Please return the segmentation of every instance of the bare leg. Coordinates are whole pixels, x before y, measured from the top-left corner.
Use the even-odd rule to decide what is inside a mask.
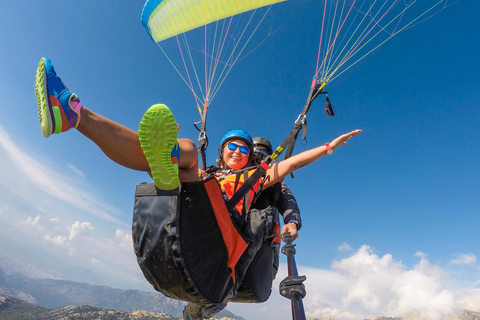
[[[178,139],[181,154],[179,166],[179,178],[181,182],[185,182],[198,181],[202,180],[198,174],[198,157],[197,148],[195,144],[192,140],[186,139]]]
[[[179,181],[193,181],[198,179],[198,158],[195,144],[191,141],[184,139],[177,140],[174,119],[169,109],[163,105],[153,105],[154,109],[163,109],[160,115],[165,114],[170,121],[164,122],[160,117],[155,124],[158,131],[147,137],[148,141],[142,140],[147,143],[148,154],[152,154],[152,150],[148,149],[150,141],[161,141],[163,128],[170,126],[168,133],[172,134],[168,140],[168,146],[148,160],[145,154],[137,132],[104,117],[82,106],[77,96],[65,86],[63,82],[57,75],[50,60],[46,58],[41,58],[35,77],[35,93],[37,98],[40,124],[44,136],[48,137],[54,133],[60,133],[75,128],[99,147],[107,157],[118,164],[131,169],[151,173],[149,162],[158,160],[167,162],[172,151],[172,167],[164,171],[160,170],[161,174],[170,175],[171,183],[167,182],[162,186],[169,187],[177,185]],[[162,157],[162,160],[158,159],[157,155]],[[158,169],[158,162],[154,162]],[[178,149],[175,142],[178,141]]]
[[[141,148],[138,138],[138,133],[124,126],[93,112],[83,106],[81,110],[81,120],[77,129],[84,135],[95,143],[105,154],[108,157],[115,162],[125,167],[136,170],[144,171],[148,172],[150,170],[146,159]]]
[[[84,135],[95,143],[104,153],[108,157],[113,161],[125,167],[135,170],[144,171],[150,174],[150,168],[139,142],[139,137],[137,132],[102,116],[90,110],[83,106],[81,109],[81,120],[77,129]],[[180,150],[179,177],[182,182],[202,180],[198,176],[198,159],[196,147],[194,142],[188,139],[178,139]]]

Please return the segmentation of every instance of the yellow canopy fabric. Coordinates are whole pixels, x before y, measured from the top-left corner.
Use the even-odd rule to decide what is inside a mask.
[[[222,19],[262,7],[274,4],[286,0],[148,0],[145,4],[142,14],[142,23],[149,33],[154,41],[158,42],[171,37]]]

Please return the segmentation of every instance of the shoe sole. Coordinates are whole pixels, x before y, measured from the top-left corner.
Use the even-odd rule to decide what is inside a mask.
[[[145,156],[149,164],[152,176],[156,187],[162,190],[171,190],[179,187],[178,167],[172,163],[171,156],[172,150],[177,142],[177,125],[173,115],[167,106],[160,104],[156,104],[149,108],[141,120],[139,128],[139,140]]]
[[[45,137],[49,137],[52,132],[52,122],[48,104],[48,94],[46,78],[45,58],[41,58],[40,62],[36,72],[35,83],[35,90],[38,106],[38,111],[41,129],[42,133]]]

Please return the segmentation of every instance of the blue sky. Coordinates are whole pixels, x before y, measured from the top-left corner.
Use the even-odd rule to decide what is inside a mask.
[[[304,226],[296,243],[299,272],[307,276],[305,305],[308,316],[330,316],[336,319],[358,319],[382,315],[397,316],[423,310],[431,317],[464,308],[480,311],[480,242],[479,238],[480,210],[478,159],[480,155],[478,125],[480,121],[479,13],[480,4],[475,1],[458,1],[427,21],[395,37],[332,84],[328,92],[338,112],[336,120],[324,116],[322,97],[315,102],[308,116],[307,144],[296,143],[296,153],[320,145],[354,129],[363,129],[362,133],[332,155],[296,172],[294,179],[285,179],[300,203]],[[40,132],[33,83],[36,68],[41,57],[50,58],[60,76],[90,109],[135,130],[145,110],[154,103],[166,103],[182,126],[178,135],[196,140],[198,134],[191,124],[199,119],[192,95],[158,48],[150,39],[139,21],[144,0],[128,1],[117,7],[113,2],[52,0],[43,2],[28,1],[28,10],[20,9],[16,1],[3,1],[0,5],[1,72],[0,77],[0,238],[6,260],[32,275],[67,279],[124,288],[150,289],[136,265],[131,243],[130,226],[135,184],[149,180],[148,175],[120,167],[105,157],[97,147],[78,132],[72,131],[45,139]],[[304,105],[315,67],[318,42],[318,1],[299,0],[282,3],[263,27],[275,30],[263,43],[234,67],[210,108],[208,128],[210,143],[208,162],[214,163],[218,141],[229,129],[242,128],[254,135],[268,136],[277,146],[289,132]],[[230,310],[249,319],[289,319],[289,303],[277,294],[277,280],[269,303],[250,306],[236,304],[229,306]],[[277,276],[280,281],[286,274],[284,267]]]

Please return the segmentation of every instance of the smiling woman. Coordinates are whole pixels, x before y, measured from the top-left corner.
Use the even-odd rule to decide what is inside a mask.
[[[240,169],[245,167],[249,160],[250,148],[244,145],[243,146],[244,142],[239,140],[234,140],[228,143],[224,148],[224,155],[223,160],[226,166],[233,169]]]
[[[221,141],[219,145],[219,157],[217,160],[217,165],[222,168],[241,169],[245,167],[250,161],[253,154],[253,139],[249,134],[242,130],[232,130],[225,134]]]
[[[234,300],[243,284],[246,292],[242,297],[242,302],[262,302],[268,299],[273,279],[276,272],[274,239],[279,239],[279,227],[271,211],[263,211],[261,207],[254,212],[249,210],[254,198],[262,189],[273,185],[298,168],[305,166],[328,154],[362,131],[356,130],[338,137],[331,142],[276,163],[269,167],[267,163],[260,164],[267,176],[247,180],[251,172],[246,166],[253,160],[253,141],[250,135],[241,130],[233,130],[226,134],[220,143],[219,154],[222,170],[218,174],[199,176],[197,150],[194,143],[187,139],[177,139],[177,123],[169,108],[161,104],[152,105],[143,116],[138,133],[99,115],[81,105],[78,96],[69,90],[57,75],[50,60],[42,58],[37,69],[35,87],[42,131],[46,137],[53,133],[61,133],[75,128],[99,146],[108,157],[117,163],[131,169],[146,171],[152,176],[155,184],[142,184],[137,187],[132,230],[132,235],[138,262],[145,276],[155,289],[170,297],[190,302],[184,310],[184,320],[209,318],[224,308],[230,300]],[[259,288],[242,282],[258,252],[262,252],[262,259],[258,270],[267,271],[261,275],[263,286]],[[240,190],[246,190],[237,201]],[[246,181],[253,181],[252,186]]]
[[[362,131],[356,130],[341,136],[331,142],[276,163],[270,167],[265,163],[260,164],[266,173],[266,177],[256,178],[256,167],[247,167],[253,160],[253,138],[243,130],[230,130],[222,139],[219,145],[218,168],[198,176],[198,157],[192,141],[177,138],[176,121],[166,105],[153,105],[145,114],[140,125],[139,134],[140,143],[150,167],[150,172],[154,181],[169,181],[173,183],[149,188],[141,184],[137,189],[133,229],[135,248],[139,263],[146,277],[155,288],[166,295],[189,302],[184,312],[184,319],[198,319],[209,318],[224,308],[229,301],[235,301],[243,285],[247,293],[238,298],[243,302],[262,302],[268,299],[273,279],[276,273],[277,249],[273,244],[279,242],[280,234],[275,212],[263,210],[269,208],[259,208],[255,211],[250,210],[253,201],[263,189],[274,185],[296,169],[307,165],[328,154]],[[260,276],[252,278],[245,277],[251,265],[258,268]],[[262,256],[261,263],[252,263],[257,255]],[[262,285],[249,284],[247,279],[253,279]],[[151,232],[152,225],[162,232]],[[183,266],[171,271],[170,265]],[[159,263],[159,257],[167,258]],[[182,248],[180,255],[176,248]],[[267,249],[261,251],[265,244]],[[206,256],[210,262],[205,263]],[[207,280],[214,278],[215,282]]]
[[[408,31],[401,33],[334,80],[326,87],[338,113],[337,121],[327,121],[315,104],[309,116],[308,145],[296,144],[297,153],[328,141],[356,126],[365,130],[360,141],[348,140],[350,146],[297,173],[294,179],[284,179],[297,196],[305,222],[297,246],[299,267],[308,277],[305,305],[308,317],[329,317],[346,320],[349,312],[355,314],[358,303],[346,304],[345,299],[357,289],[351,282],[345,284],[343,271],[332,275],[332,263],[349,255],[334,249],[346,240],[355,251],[363,244],[369,244],[380,257],[388,253],[405,264],[406,272],[416,263],[415,252],[424,251],[431,263],[458,279],[457,285],[464,288],[465,298],[456,294],[456,300],[470,304],[472,310],[480,311],[478,227],[480,223],[479,130],[480,72],[478,40],[480,1],[459,1],[434,17]],[[126,170],[101,157],[102,153],[76,130],[45,140],[39,131],[36,115],[31,85],[33,72],[41,56],[51,57],[66,84],[79,95],[82,104],[136,131],[143,112],[155,101],[166,102],[181,125],[179,136],[195,140],[198,134],[190,123],[197,121],[193,96],[138,22],[143,1],[127,1],[114,6],[110,1],[51,1],[29,1],[30,10],[19,10],[17,1],[0,1],[3,40],[0,82],[2,136],[25,153],[14,160],[4,144],[0,162],[2,184],[2,237],[11,236],[31,249],[49,245],[38,233],[17,231],[21,221],[45,212],[45,217],[57,218],[70,227],[76,221],[91,221],[97,230],[91,234],[105,245],[77,245],[78,255],[69,257],[62,263],[50,263],[48,269],[57,272],[63,279],[131,289],[149,286],[128,252],[110,252],[113,229],[120,228],[130,234],[132,203],[132,186],[141,181],[152,182],[143,171]],[[216,106],[209,117],[211,131],[208,164],[214,166],[220,138],[231,129],[241,128],[254,135],[267,136],[277,146],[297,107],[304,107],[305,89],[314,73],[323,15],[311,7],[321,7],[324,1],[294,0],[272,6],[270,13],[285,13],[276,20],[263,22],[260,31],[276,30],[262,45],[233,68],[215,99]],[[247,319],[291,319],[285,298],[272,299],[278,290],[275,286],[269,304],[229,304],[229,310]],[[369,319],[381,315],[401,316],[390,309],[405,300],[399,298],[382,304],[378,309],[364,308],[356,319]],[[446,265],[460,253],[476,255],[477,263],[471,266]],[[43,265],[27,250],[17,250],[27,264]],[[27,158],[50,165],[47,172],[23,163]],[[88,262],[91,256],[97,257],[106,267],[92,269]],[[70,162],[84,173],[84,178],[64,168]],[[415,304],[433,308],[432,298]],[[195,55],[204,47],[189,41]],[[79,49],[62,43],[72,38]],[[51,235],[68,237],[69,229]],[[438,1],[416,1],[415,7]],[[379,284],[363,282],[374,291]],[[350,38],[338,36],[335,48],[341,48],[338,41]],[[329,1],[333,4],[350,3],[354,1]],[[319,275],[307,267],[321,268]],[[71,193],[64,183],[77,188]],[[162,49],[177,49],[173,46],[162,45]],[[244,52],[257,47],[255,41]],[[458,237],[446,237],[445,234],[462,234]],[[92,272],[74,273],[79,268]],[[324,28],[324,40],[331,34]],[[378,297],[392,297],[387,291]],[[256,115],[245,120],[242,114]],[[32,181],[45,172],[45,178]],[[14,24],[16,33],[7,31]],[[475,296],[467,294],[477,287]],[[396,1],[402,5],[414,1]]]

